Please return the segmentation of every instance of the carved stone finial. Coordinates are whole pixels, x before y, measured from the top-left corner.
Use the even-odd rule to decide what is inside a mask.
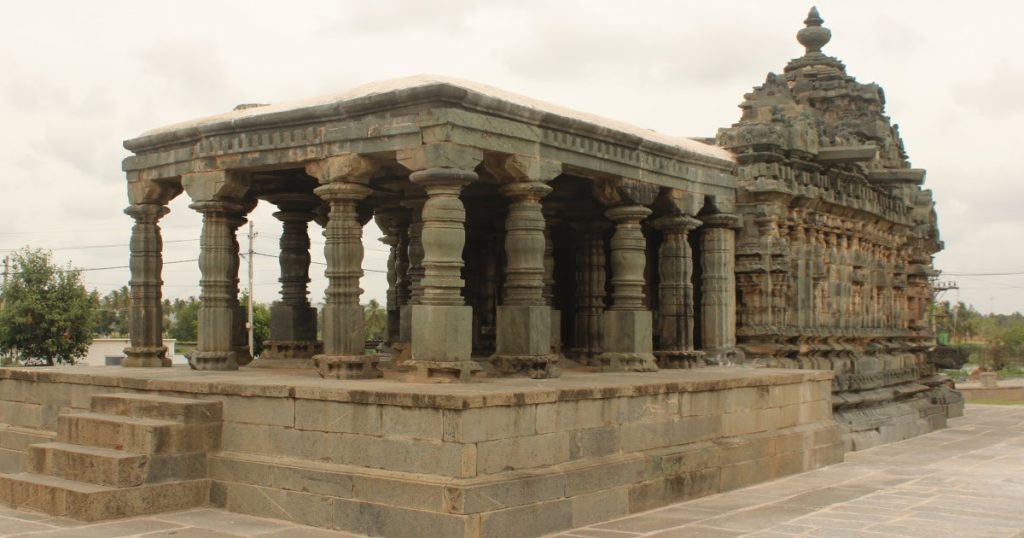
[[[820,16],[816,7],[812,7],[809,12],[807,17],[804,21],[806,27],[800,30],[797,35],[798,42],[805,47],[806,54],[821,53],[821,48],[829,42],[831,38],[831,33],[829,29],[822,27],[823,20]]]

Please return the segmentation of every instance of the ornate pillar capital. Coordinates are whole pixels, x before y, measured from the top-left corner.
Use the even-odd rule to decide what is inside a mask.
[[[666,233],[685,233],[702,225],[702,221],[687,215],[679,214],[673,214],[660,217],[650,222],[651,226]]]
[[[379,165],[374,161],[362,155],[351,153],[328,157],[320,160],[311,162],[306,164],[306,173],[318,179],[322,185],[337,182],[353,182],[366,183],[377,169]]]
[[[353,207],[356,202],[363,200],[374,191],[369,187],[361,184],[338,180],[323,185],[313,190],[315,194],[332,205],[350,203]]]
[[[249,192],[250,184],[248,175],[242,172],[227,170],[213,170],[209,171],[200,171],[183,174],[181,182],[184,189],[194,202],[203,202],[223,200],[242,200]]]
[[[412,172],[416,172],[435,168],[457,170],[472,172],[483,160],[483,152],[479,149],[448,142],[428,144],[412,148],[402,149],[397,152],[397,160],[400,165]]]
[[[124,211],[125,214],[131,216],[137,223],[144,224],[151,224],[156,223],[159,219],[170,211],[169,208],[164,205],[156,203],[138,203],[129,205]]]
[[[519,182],[503,184],[500,188],[500,192],[504,195],[516,201],[521,201],[534,203],[538,203],[544,197],[551,193],[553,189],[545,183],[537,181],[530,181],[528,182]]]
[[[485,167],[501,181],[512,182],[539,182],[546,183],[562,174],[562,162],[526,155],[498,155],[490,154],[485,159]]]
[[[624,225],[639,225],[640,222],[652,214],[652,210],[642,205],[632,204],[613,207],[605,211],[604,215],[617,224]]]
[[[742,219],[739,215],[727,213],[715,213],[699,217],[699,218],[707,228],[719,228],[738,229],[742,227]]]

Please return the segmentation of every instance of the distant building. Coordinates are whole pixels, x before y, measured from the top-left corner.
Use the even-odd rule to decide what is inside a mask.
[[[92,366],[119,366],[125,356],[124,349],[130,345],[128,338],[95,338],[89,348],[86,356],[75,363],[79,365]],[[187,360],[182,356],[175,356],[176,339],[163,339],[163,345],[167,347],[167,356],[173,357],[174,364],[186,364]]]

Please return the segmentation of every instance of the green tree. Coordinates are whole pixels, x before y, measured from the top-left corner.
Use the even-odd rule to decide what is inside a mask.
[[[62,269],[53,264],[51,252],[26,247],[12,254],[13,273],[0,288],[2,303],[0,310],[0,352],[16,357],[25,364],[44,363],[51,366],[55,363],[73,363],[75,359],[85,355],[92,340],[92,332],[98,302],[95,294],[90,294],[81,282],[80,272],[69,267]]]
[[[93,331],[96,336],[123,337],[128,336],[128,318],[130,306],[130,292],[128,286],[123,286],[119,289],[113,290],[106,295],[98,298],[98,308]]]
[[[254,355],[259,356],[262,352],[264,348],[264,342],[270,338],[270,310],[264,303],[256,303],[253,310],[254,340]]]
[[[376,299],[371,299],[364,307],[364,332],[366,340],[383,340],[386,335],[387,327],[387,312],[384,310]]]
[[[196,342],[198,337],[198,312],[200,304],[198,300],[194,297],[189,297],[187,300],[175,299],[171,310],[165,313],[170,318],[169,327],[167,332],[168,336],[182,342]]]

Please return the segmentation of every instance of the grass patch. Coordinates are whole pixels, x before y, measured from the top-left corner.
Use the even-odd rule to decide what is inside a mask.
[[[1024,406],[1024,400],[1011,400],[989,399],[977,399],[966,402],[970,404],[987,405],[1003,405],[1020,406]]]
[[[959,369],[944,369],[940,371],[955,381],[961,382],[966,381],[969,375],[966,371]]]

